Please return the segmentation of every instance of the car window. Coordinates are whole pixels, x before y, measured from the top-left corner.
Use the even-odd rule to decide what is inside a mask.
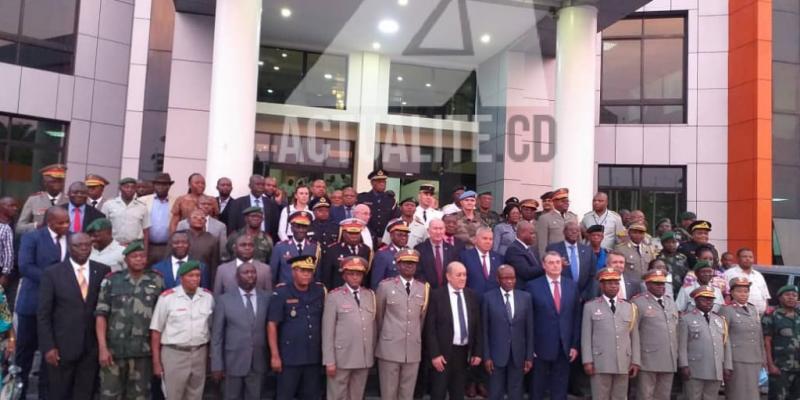
[[[768,272],[762,272],[763,275],[768,287],[771,298],[769,301],[769,305],[773,306],[777,306],[779,304],[777,295],[777,291],[783,286],[787,285],[789,282],[789,275],[777,274],[772,274]]]

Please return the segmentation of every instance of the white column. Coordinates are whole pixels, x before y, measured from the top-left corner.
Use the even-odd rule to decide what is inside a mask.
[[[553,167],[553,187],[567,187],[570,191],[571,209],[579,215],[590,210],[596,173],[594,159],[595,115],[597,111],[595,97],[596,61],[597,9],[590,5],[580,5],[562,8],[558,14],[556,38],[556,97],[555,108],[556,130],[556,148]]]
[[[252,160],[254,156],[254,144],[260,27],[261,15],[261,0],[216,1],[214,41],[206,172],[207,186],[212,192],[217,179],[224,176],[230,178],[234,183],[234,195],[241,195],[247,192],[246,182],[252,173]]]
[[[371,190],[370,182],[367,177],[374,167],[374,161],[376,156],[375,147],[378,140],[378,130],[376,124],[380,116],[387,115],[388,105],[389,60],[377,53],[365,52],[358,55],[354,61],[361,63],[357,67],[359,74],[352,74],[359,77],[359,91],[351,103],[358,103],[359,123],[358,134],[354,157],[353,187],[359,192]]]

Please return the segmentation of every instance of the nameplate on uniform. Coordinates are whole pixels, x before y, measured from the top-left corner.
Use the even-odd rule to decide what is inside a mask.
[[[299,303],[299,299],[287,299],[286,302],[288,304],[295,304]]]

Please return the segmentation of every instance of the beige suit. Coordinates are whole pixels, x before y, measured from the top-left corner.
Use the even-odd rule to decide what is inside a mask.
[[[625,256],[625,270],[635,272],[640,278],[648,269],[648,265],[652,259],[656,258],[656,253],[653,247],[642,242],[637,250],[636,245],[630,241],[625,242],[615,246],[615,250],[621,253]]]
[[[632,301],[636,306],[638,311],[637,320],[640,342],[640,371],[637,378],[637,400],[669,400],[674,376],[677,369],[678,346],[677,341],[677,327],[679,319],[679,313],[673,300],[666,295],[662,297],[663,309],[656,299],[650,292],[633,297]]]
[[[330,292],[325,301],[322,322],[322,348],[323,366],[336,365],[336,376],[327,379],[327,398],[331,400],[359,400],[363,398],[368,372],[374,363],[375,323],[376,297],[372,290],[361,287],[358,291],[360,306],[346,284]]]
[[[20,235],[34,230],[38,227],[43,224],[45,212],[49,208],[53,206],[47,193],[43,191],[32,194],[27,198],[20,213],[18,221],[15,229],[17,234]],[[54,205],[62,205],[68,203],[68,197],[60,193]]]
[[[678,359],[678,368],[689,367],[691,377],[685,385],[686,400],[716,400],[718,396],[718,391],[723,379],[723,369],[732,369],[731,347],[727,335],[727,324],[723,318],[713,312],[709,312],[709,323],[705,320],[703,313],[695,309],[681,316],[678,329],[678,342],[679,346]]]
[[[726,385],[726,400],[743,400],[756,399],[760,396],[758,382],[760,369],[765,360],[763,334],[760,319],[755,305],[747,303],[746,308],[736,304],[723,306],[720,311],[720,315],[724,317],[728,325],[729,339],[731,346],[731,355],[733,363],[733,374],[730,380]]]
[[[383,280],[379,285],[376,292],[377,304],[376,315],[378,338],[374,355],[378,358],[381,398],[388,400],[412,400],[421,358],[422,332],[429,295],[429,285],[416,280],[411,281],[411,294],[407,294],[405,285],[401,278],[397,276]]]
[[[592,400],[600,400],[623,399],[627,396],[628,374],[631,364],[640,365],[640,344],[639,331],[636,325],[637,319],[637,306],[625,300],[616,300],[616,312],[612,313],[611,308],[603,295],[585,304],[583,312],[581,344],[582,360],[584,364],[593,363],[595,373],[591,378]]]
[[[566,222],[571,221],[578,223],[578,218],[575,213],[568,211],[563,215],[556,210],[552,210],[539,216],[535,223],[537,240],[539,253],[543,255],[548,244],[564,241],[563,229]]]

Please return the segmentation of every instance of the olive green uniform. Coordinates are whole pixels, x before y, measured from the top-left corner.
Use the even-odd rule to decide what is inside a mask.
[[[781,371],[780,375],[769,375],[769,399],[783,400],[800,399],[800,350],[800,309],[796,309],[793,316],[788,316],[784,309],[780,308],[763,316],[761,321],[764,337],[771,337],[772,343],[772,358],[774,363]]]
[[[260,232],[259,235],[253,237],[254,243],[254,251],[253,258],[266,264],[269,263],[273,248],[273,242],[271,238],[263,232]],[[226,247],[229,254],[235,254],[233,247],[238,237],[246,232],[247,227],[243,227],[229,236]]]

